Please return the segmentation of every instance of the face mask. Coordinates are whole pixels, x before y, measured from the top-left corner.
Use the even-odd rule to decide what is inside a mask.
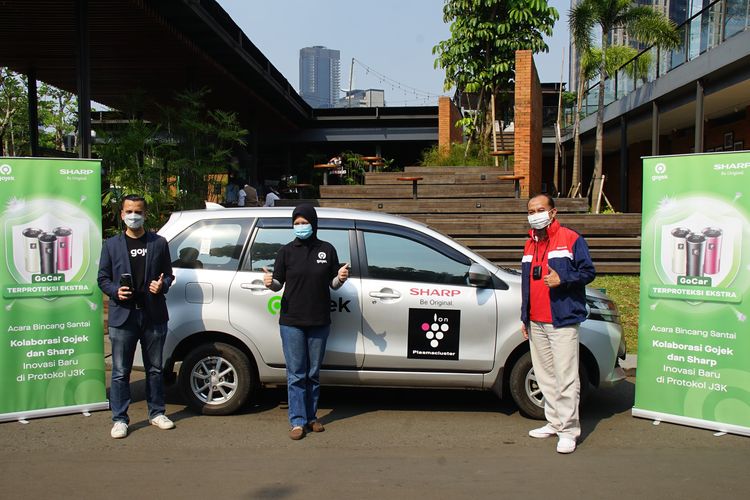
[[[547,227],[551,222],[550,214],[547,210],[543,212],[539,212],[532,214],[528,215],[528,221],[530,225],[533,229],[543,229]]]
[[[144,222],[144,216],[140,214],[134,213],[129,213],[124,216],[124,221],[127,227],[131,229],[139,229],[143,226]]]
[[[296,237],[302,240],[309,238],[313,234],[313,230],[311,224],[299,224],[294,226],[294,233]]]

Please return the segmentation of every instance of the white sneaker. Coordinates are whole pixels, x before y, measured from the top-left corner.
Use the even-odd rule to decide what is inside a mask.
[[[548,424],[544,426],[539,428],[533,429],[528,432],[529,436],[535,438],[547,438],[556,435],[557,431]]]
[[[576,448],[576,441],[577,440],[565,437],[560,437],[558,441],[557,448],[557,452],[563,454],[568,454],[574,452]]]
[[[114,423],[114,424],[111,430],[111,437],[115,439],[120,439],[126,437],[128,433],[128,424],[122,421],[118,421]]]
[[[150,420],[150,424],[158,427],[163,430],[174,429],[175,425],[166,415],[162,414]]]

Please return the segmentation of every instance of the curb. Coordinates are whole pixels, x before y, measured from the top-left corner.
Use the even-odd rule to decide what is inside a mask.
[[[626,375],[629,377],[636,377],[637,358],[637,354],[627,354],[625,360],[619,360],[620,367],[624,370]]]

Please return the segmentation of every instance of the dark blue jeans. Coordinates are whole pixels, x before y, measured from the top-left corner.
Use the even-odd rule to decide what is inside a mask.
[[[165,406],[162,367],[162,354],[167,328],[167,323],[152,325],[145,316],[145,311],[141,309],[132,311],[128,319],[124,324],[117,327],[109,327],[109,335],[112,348],[112,373],[110,391],[110,405],[113,415],[111,420],[129,423],[128,409],[131,402],[130,377],[137,343],[140,339],[142,356],[146,375],[146,398],[148,406],[148,415],[150,420],[165,412]]]
[[[289,421],[292,427],[303,426],[316,420],[320,390],[320,369],[325,353],[326,344],[331,325],[308,327],[299,327],[280,325],[282,344],[287,369],[288,399],[289,406],[288,413]]]

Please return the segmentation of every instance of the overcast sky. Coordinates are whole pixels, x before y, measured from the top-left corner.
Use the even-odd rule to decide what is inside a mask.
[[[442,21],[442,0],[224,0],[217,0],[250,39],[295,88],[299,89],[299,49],[309,46],[320,45],[341,51],[341,87],[348,88],[352,58],[356,59],[353,74],[353,88],[384,88],[387,101],[390,105],[436,104],[436,95],[447,94],[443,89],[444,72],[433,67],[435,58],[431,52],[433,45],[450,37],[449,26]],[[567,14],[570,0],[550,0],[550,4],[559,10],[560,19],[555,25],[554,36],[547,41],[551,51],[547,54],[536,54],[535,59],[541,82],[556,82],[560,80],[561,60],[564,48],[566,55],[564,80],[567,81],[567,51],[568,43]],[[430,94],[427,103],[422,93]]]

